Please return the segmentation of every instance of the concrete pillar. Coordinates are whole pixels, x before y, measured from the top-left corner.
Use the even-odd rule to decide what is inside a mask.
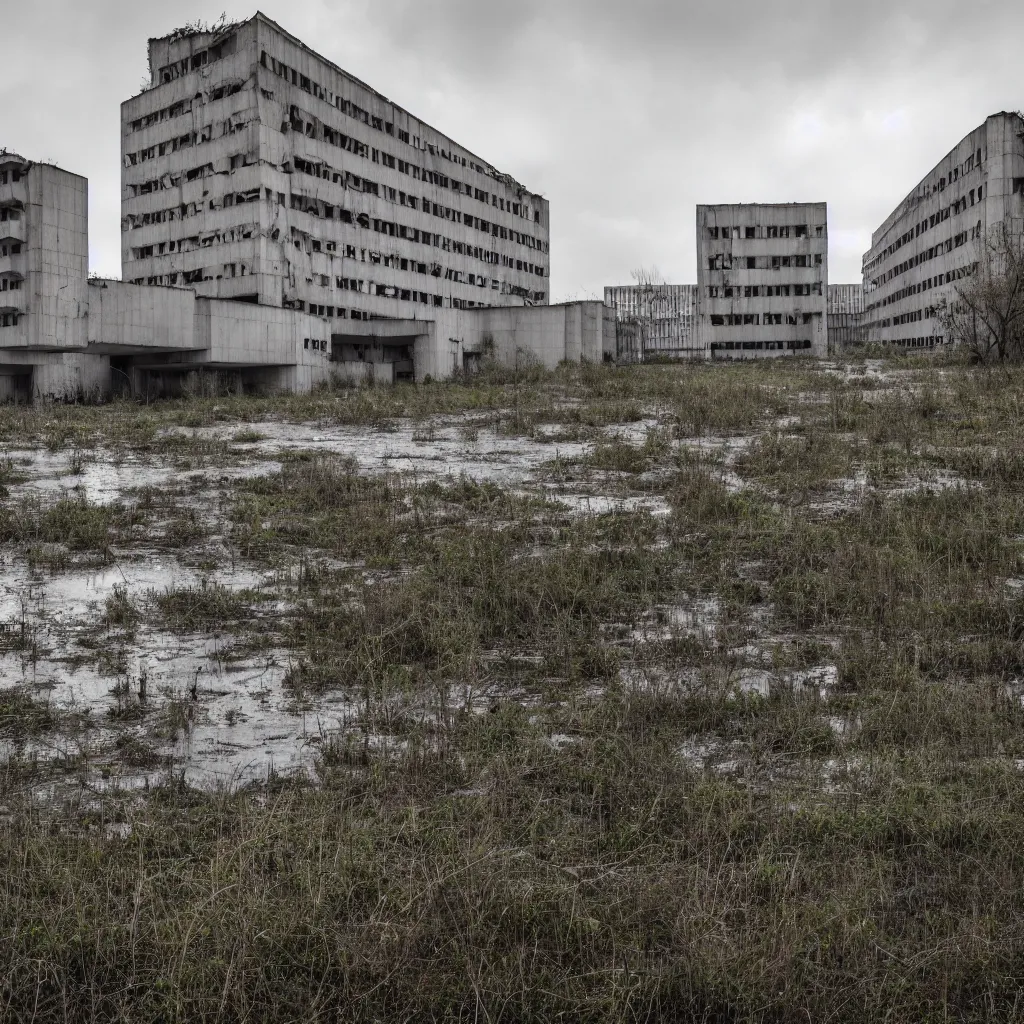
[[[565,316],[565,346],[564,359],[571,362],[578,362],[582,360],[583,354],[583,340],[582,307],[580,303],[574,303],[566,307]]]

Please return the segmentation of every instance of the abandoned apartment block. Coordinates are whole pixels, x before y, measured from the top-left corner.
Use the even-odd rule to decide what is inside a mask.
[[[2,151],[0,162],[0,399],[103,397],[115,392],[152,396],[179,393],[195,376],[215,374],[236,389],[307,390],[332,376],[385,382],[444,377],[473,367],[486,356],[517,361],[523,353],[550,368],[565,360],[614,359],[617,344],[614,312],[599,301],[549,304],[549,204],[320,57],[260,14],[244,22],[208,30],[185,29],[149,43],[152,81],[122,108],[122,281],[88,278],[88,182],[77,175]]]
[[[141,284],[187,286],[200,295],[303,311],[325,320],[330,335],[352,337],[351,321],[433,319],[437,310],[539,305],[549,303],[549,210],[547,201],[416,118],[312,50],[259,13],[247,21],[212,32],[182,31],[149,43],[152,86],[122,105],[122,258],[124,279]],[[390,351],[398,376],[412,375],[412,352]]]
[[[985,238],[995,238],[993,228],[1004,225],[1019,232],[1024,215],[1024,122],[1019,114],[1002,112],[987,118],[936,165],[873,233],[871,249],[863,256],[864,330],[867,341],[911,348],[931,348],[946,341],[938,311],[946,304],[954,301],[957,282],[974,273]]]
[[[88,257],[87,180],[49,165],[35,164],[14,153],[0,152],[0,400],[28,398],[33,381],[45,391],[79,385],[84,371],[88,384],[90,366],[78,355],[86,346]]]
[[[827,351],[827,310],[828,260],[827,207],[825,203],[806,204],[740,204],[697,207],[696,227],[698,276],[697,309],[699,343],[710,358],[754,358],[804,354],[823,357]]]

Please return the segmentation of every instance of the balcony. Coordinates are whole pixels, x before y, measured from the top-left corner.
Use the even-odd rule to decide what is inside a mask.
[[[11,289],[9,284],[14,283],[21,284],[20,278],[5,277],[0,280],[0,314],[16,312],[24,315],[28,310],[28,295],[26,290],[22,287]]]
[[[0,255],[0,278],[7,277],[12,277],[22,280],[25,272],[25,255],[23,251],[22,253],[4,256]]]
[[[21,214],[17,220],[9,219],[6,220],[0,219],[0,242],[14,242],[27,243],[27,222],[24,214]]]
[[[5,207],[14,207],[23,210],[28,198],[27,187],[27,183],[24,179],[16,183],[0,184],[0,208]]]

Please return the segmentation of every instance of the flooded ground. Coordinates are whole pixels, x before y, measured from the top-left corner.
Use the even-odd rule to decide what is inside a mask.
[[[330,387],[309,396],[223,396],[137,405],[0,409],[0,864],[0,993],[16,1019],[651,1019],[796,1020],[840,1015],[851,1020],[1011,1020],[1018,1002],[1024,870],[1024,372],[898,356],[894,358],[508,371],[492,366],[471,379],[387,388]]]
[[[0,453],[8,468],[7,506],[16,516],[64,502],[87,509],[161,506],[135,533],[93,551],[75,551],[58,538],[35,544],[7,543],[0,564],[0,616],[6,641],[0,656],[0,687],[45,704],[57,723],[47,738],[9,728],[2,749],[8,759],[61,764],[77,783],[147,787],[172,773],[190,782],[251,782],[283,772],[312,772],[325,746],[350,728],[374,735],[360,715],[359,699],[343,686],[320,692],[288,684],[304,656],[287,637],[304,613],[291,573],[306,562],[343,578],[342,587],[378,585],[407,576],[409,568],[369,568],[365,557],[339,559],[322,550],[279,550],[273,568],[240,545],[232,519],[239,488],[282,476],[288,466],[329,462],[356,476],[402,479],[412,495],[427,484],[491,486],[519,502],[539,501],[539,520],[672,521],[678,466],[696,462],[731,496],[757,492],[788,505],[812,420],[803,406],[835,400],[836,380],[843,386],[841,401],[880,402],[918,387],[916,376],[873,361],[817,366],[818,393],[794,388],[794,412],[754,407],[749,430],[679,430],[679,412],[660,395],[636,406],[626,420],[567,432],[563,417],[582,408],[577,397],[550,406],[555,423],[534,412],[526,430],[509,432],[504,410],[384,419],[369,426],[265,417],[199,426],[163,426],[144,447],[115,443],[55,449],[52,444],[8,443]],[[826,704],[837,683],[835,662],[779,671],[764,665],[793,640],[759,607],[740,619],[713,593],[637,609],[632,622],[604,626],[623,663],[619,677],[628,688],[696,687],[768,698],[777,690],[810,687]],[[979,485],[943,468],[896,475],[845,462],[798,493],[810,515],[841,516],[878,493],[894,495]],[[245,621],[218,621],[215,627],[165,622],[160,603],[188,594],[242,595],[247,608]],[[728,668],[717,673],[656,663],[660,647],[696,640],[720,646],[722,631],[740,634],[728,649]],[[183,516],[194,534],[180,543],[165,542]],[[517,690],[487,687],[485,704]],[[670,547],[655,525],[651,551]],[[54,772],[43,772],[39,789],[48,793]],[[118,608],[129,609],[130,623],[118,619]]]

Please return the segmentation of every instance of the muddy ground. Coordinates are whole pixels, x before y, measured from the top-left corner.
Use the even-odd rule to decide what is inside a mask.
[[[9,857],[33,855],[47,830],[64,838],[67,865],[108,857],[129,901],[151,892],[148,986],[180,952],[195,878],[249,833],[280,835],[296,872],[311,871],[315,822],[349,853],[351,922],[321,924],[329,964],[349,963],[347,982],[260,996],[262,1019],[284,1019],[327,992],[351,1012],[540,1020],[585,1006],[588,1020],[688,1006],[695,1019],[787,1019],[846,1000],[838,1019],[877,1019],[895,1005],[1008,1017],[1016,960],[1024,779],[1024,585],[1020,373],[906,359],[838,361],[501,372],[460,382],[264,399],[233,396],[141,406],[7,410],[0,421],[3,496],[0,537],[0,815]],[[124,969],[125,946],[113,933],[96,939],[99,958],[73,970],[64,938],[44,949],[27,929],[68,922],[30,883],[10,890],[7,925],[21,937],[6,968],[9,1005],[27,1006],[30,963],[45,961],[59,984],[45,998],[82,1007],[81,970]],[[213,965],[176,980],[152,1020],[222,994],[225,1020],[256,1012],[229,947],[237,921],[205,939]],[[174,830],[174,885],[129,864],[167,826]],[[244,923],[271,929],[280,950],[296,942],[295,922],[262,897]],[[88,1011],[148,1018],[142,979]],[[374,922],[392,938],[357,968],[338,951]],[[90,903],[93,884],[70,867],[52,884]],[[382,872],[397,872],[388,895],[359,888]],[[297,909],[307,898],[295,874],[280,889]],[[455,949],[428,956],[412,936]]]

